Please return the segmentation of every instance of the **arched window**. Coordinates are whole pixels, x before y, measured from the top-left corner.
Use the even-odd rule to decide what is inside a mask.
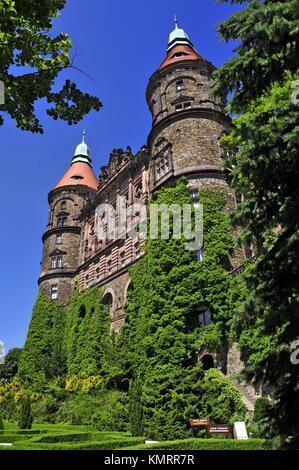
[[[212,355],[210,354],[205,354],[201,359],[202,364],[203,366],[203,370],[206,371],[212,368],[214,368],[214,360]]]
[[[107,292],[103,297],[101,302],[103,303],[101,304],[107,305],[109,309],[110,315],[112,314],[113,306],[113,298],[111,293],[109,292]]]

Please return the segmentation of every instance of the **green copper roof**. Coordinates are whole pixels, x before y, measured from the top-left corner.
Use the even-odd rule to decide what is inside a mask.
[[[90,164],[91,163],[90,152],[89,148],[86,143],[85,140],[85,129],[83,132],[82,142],[78,145],[77,145],[72,161],[72,163],[78,162],[82,162]]]
[[[175,18],[175,29],[170,33],[167,51],[168,51],[173,47],[180,44],[185,45],[187,44],[192,46],[192,44],[186,32],[182,29],[178,27],[178,21],[176,17]]]

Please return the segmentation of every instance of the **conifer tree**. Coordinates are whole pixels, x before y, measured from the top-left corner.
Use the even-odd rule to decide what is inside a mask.
[[[130,380],[129,393],[129,413],[130,431],[133,436],[143,436],[143,415],[142,392],[142,383],[139,377],[134,380]]]
[[[31,404],[30,397],[28,396],[24,396],[21,400],[21,404],[19,422],[18,424],[20,429],[31,429],[33,420],[33,417],[31,411]]]
[[[299,190],[298,139],[299,105],[298,101],[299,85],[299,12],[297,0],[249,0],[243,9],[233,15],[219,26],[220,36],[226,41],[232,39],[237,41],[236,55],[223,65],[216,73],[215,92],[221,94],[234,93],[229,107],[232,112],[242,116],[234,118],[235,129],[224,141],[230,151],[227,163],[232,173],[232,183],[238,194],[246,196],[234,216],[235,223],[244,227],[243,238],[248,243],[254,243],[260,252],[256,266],[247,270],[244,277],[247,285],[247,294],[242,308],[237,311],[234,322],[236,332],[249,376],[259,383],[271,387],[273,400],[272,416],[274,424],[271,431],[276,437],[273,444],[285,447],[299,446],[299,363],[291,361],[293,346],[299,337]],[[222,0],[228,3],[237,3],[232,0]]]

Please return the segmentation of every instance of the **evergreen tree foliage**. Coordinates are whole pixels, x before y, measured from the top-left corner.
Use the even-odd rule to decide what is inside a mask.
[[[244,421],[246,417],[246,407],[243,401],[240,393],[234,386],[230,380],[226,377],[218,369],[211,369],[206,372],[204,379],[201,384],[201,407],[203,416],[209,416],[214,423],[230,423],[232,424],[237,421]]]
[[[7,382],[10,382],[16,375],[18,371],[20,357],[22,349],[20,348],[13,348],[9,350],[5,356],[5,359],[4,364],[0,364],[0,379],[2,379]]]
[[[90,288],[81,293],[77,289],[70,300],[67,312],[67,320],[65,334],[65,339],[67,359],[67,371],[68,375],[80,374],[84,376],[94,376],[99,375],[102,369],[102,359],[108,343],[110,327],[110,320],[108,307],[101,303],[103,293],[101,289],[95,288]]]
[[[21,400],[21,404],[19,422],[18,424],[20,429],[31,429],[32,425],[33,419],[31,411],[31,404],[30,397],[28,396],[24,396]]]
[[[130,380],[129,395],[129,411],[130,431],[133,436],[143,436],[143,415],[142,392],[142,383],[139,377],[134,380]]]
[[[254,406],[254,410],[253,421],[256,422],[261,421],[259,420],[265,419],[269,417],[269,413],[271,408],[271,404],[270,400],[266,397],[260,397],[255,400]]]
[[[64,342],[64,334],[66,314],[61,305],[55,304],[53,301],[46,299],[42,291],[40,291],[33,309],[32,316],[26,341],[21,355],[18,373],[27,386],[31,387],[35,390],[38,390],[44,386],[49,379],[65,374],[66,370],[66,360]]]
[[[256,265],[244,274],[248,293],[241,308],[237,310],[234,323],[243,357],[247,361],[247,372],[258,382],[271,387],[274,403],[272,410],[274,445],[285,447],[297,447],[299,440],[299,364],[290,361],[294,343],[299,337],[299,230],[298,217],[299,201],[298,131],[299,111],[298,101],[299,57],[298,51],[299,27],[298,0],[272,0],[262,1],[252,0],[247,2],[245,8],[220,25],[219,32],[224,40],[233,39],[237,41],[236,56],[228,61],[216,74],[216,93],[234,92],[230,107],[231,112],[243,115],[234,119],[235,130],[223,141],[230,151],[227,164],[232,169],[233,185],[237,193],[246,195],[244,201],[239,207],[234,217],[236,223],[244,227],[244,239],[255,244],[261,253]],[[272,231],[272,238],[269,244],[269,235]]]
[[[2,418],[0,414],[0,435],[4,430],[4,423]]]

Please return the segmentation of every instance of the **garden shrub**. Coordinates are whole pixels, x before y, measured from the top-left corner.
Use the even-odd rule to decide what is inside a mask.
[[[267,449],[267,444],[265,440],[261,439],[235,440],[237,439],[188,439],[184,440],[167,441],[149,445],[143,445],[135,446],[128,449],[133,450],[206,450],[220,450],[224,451],[231,450],[263,450]]]
[[[33,419],[31,411],[31,406],[30,397],[23,396],[21,400],[20,416],[18,425],[20,429],[31,429]]]

